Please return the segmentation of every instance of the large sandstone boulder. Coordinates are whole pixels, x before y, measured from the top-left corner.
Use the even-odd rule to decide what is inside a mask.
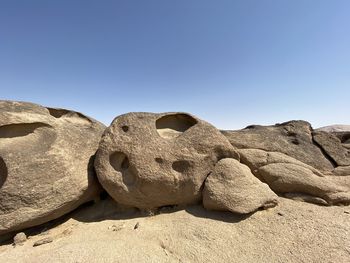
[[[207,176],[213,169],[218,160],[226,157],[240,159],[238,154],[226,138],[214,127],[208,123],[186,113],[164,113],[160,114],[150,113],[130,113],[117,117],[103,135],[96,157],[95,166],[99,180],[108,193],[119,203],[140,208],[153,208],[170,205],[195,203],[200,200],[203,184]]]
[[[281,153],[275,152],[269,152],[257,149],[240,149],[241,162],[249,166],[252,171],[257,178],[269,185],[274,192],[278,193],[298,195],[304,197],[309,201],[328,205],[339,204],[350,204],[350,176],[342,176],[326,175],[320,172],[316,169],[291,157]]]
[[[267,208],[277,206],[277,195],[271,190],[267,184],[263,183],[252,174],[248,166],[241,163],[234,159],[227,158],[219,161],[216,165],[214,171],[210,174],[206,180],[203,192],[203,206],[207,209],[229,211],[236,213],[245,214],[253,212],[261,208]]]
[[[332,163],[323,153],[319,145],[314,143],[312,132],[313,131],[311,126],[308,122],[302,121],[290,121],[285,123],[268,126],[253,125],[241,130],[235,131],[221,131],[229,140],[234,147],[241,149],[259,149],[270,152],[278,152],[283,153],[317,169],[324,172],[331,172],[334,168]]]
[[[5,101],[0,101],[0,235],[9,232],[37,225],[54,219],[74,209],[84,202],[94,199],[100,191],[100,187],[94,173],[93,161],[100,137],[105,127],[100,123],[79,113],[61,109],[46,108],[32,103]]]

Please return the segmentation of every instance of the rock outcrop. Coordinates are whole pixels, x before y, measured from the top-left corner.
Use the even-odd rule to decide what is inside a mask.
[[[277,195],[264,183],[263,183],[252,174],[250,168],[234,159],[225,158],[219,161],[216,165],[214,171],[210,174],[206,180],[203,193],[203,206],[207,209],[229,211],[236,213],[245,214],[253,212],[261,208],[267,208],[277,206]]]
[[[350,151],[342,145],[342,143],[340,139],[336,136],[330,133],[329,133],[322,131],[316,131],[314,132],[313,133],[313,138],[315,142],[319,145],[328,157],[330,159],[337,165],[335,166],[345,166],[350,165]]]
[[[129,113],[117,117],[103,135],[96,157],[95,166],[99,180],[108,193],[119,203],[140,208],[154,208],[169,205],[188,204],[200,201],[203,184],[207,176],[213,169],[218,160],[225,158],[232,158],[239,159],[239,155],[226,138],[214,126],[191,115],[184,113],[164,113],[160,114],[148,113]]]
[[[318,145],[314,143],[312,132],[313,132],[311,125],[307,122],[303,121],[290,121],[285,123],[268,126],[253,125],[241,130],[233,131],[221,131],[229,140],[234,147],[241,149],[259,149],[270,152],[278,152],[283,153],[315,168],[326,173],[331,172],[334,168],[334,164],[323,154],[322,150]]]
[[[326,205],[341,204],[350,204],[350,177],[344,176],[340,176],[324,175],[316,169],[282,153],[265,151],[256,149],[240,149],[241,162],[249,166],[253,173],[263,182],[267,183],[274,192],[297,196],[301,197],[307,201]]]
[[[100,187],[95,175],[93,164],[94,155],[97,149],[101,134],[105,128],[104,125],[84,115],[77,112],[60,109],[47,108],[31,103],[4,101],[0,101],[0,235],[9,232],[37,225],[59,217],[66,213],[71,211],[84,202],[94,199],[100,191]]]

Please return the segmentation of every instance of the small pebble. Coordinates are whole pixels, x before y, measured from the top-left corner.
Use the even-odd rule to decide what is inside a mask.
[[[134,230],[138,229],[140,225],[139,222],[137,222],[134,227]]]
[[[33,244],[33,247],[39,246],[45,244],[53,242],[53,238],[52,237],[48,237],[37,241]]]
[[[115,225],[109,226],[108,229],[114,231],[118,231],[124,228],[124,224],[122,224],[117,226]]]
[[[281,212],[276,213],[280,216],[284,216],[285,215]]]
[[[16,234],[14,238],[14,246],[21,245],[22,247],[23,243],[27,240],[27,237],[25,233],[24,232],[20,232]]]

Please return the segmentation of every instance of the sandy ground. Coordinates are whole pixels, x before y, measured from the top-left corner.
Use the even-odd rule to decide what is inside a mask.
[[[280,204],[275,208],[264,211],[259,211],[249,216],[244,217],[225,212],[208,212],[200,206],[192,206],[182,210],[175,208],[163,209],[159,214],[144,216],[138,211],[124,211],[117,207],[110,200],[105,200],[93,205],[82,208],[60,220],[59,224],[46,229],[47,225],[36,228],[37,234],[32,233],[22,246],[14,246],[10,244],[3,244],[0,248],[0,262],[51,262],[157,262],[292,262],[332,262],[341,263],[350,262],[350,207],[326,207],[280,198]],[[53,237],[53,242],[39,246],[33,247],[34,242],[47,237]]]

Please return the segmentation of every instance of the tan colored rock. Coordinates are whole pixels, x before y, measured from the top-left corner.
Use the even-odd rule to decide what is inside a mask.
[[[269,185],[272,190],[278,193],[297,193],[306,194],[322,198],[330,205],[339,204],[350,204],[350,190],[349,186],[338,183],[334,176],[329,176],[321,177],[312,172],[310,169],[291,163],[272,163],[259,168],[258,173],[260,178]],[[350,180],[350,177],[346,179]]]
[[[348,204],[350,201],[350,177],[342,176],[341,177],[328,174],[323,174],[316,169],[293,158],[281,153],[273,152],[268,152],[256,149],[241,149],[239,151],[241,158],[241,162],[249,166],[253,173],[257,177],[262,181],[268,184],[274,192],[278,193],[299,195],[304,200],[320,204],[321,203],[327,203],[328,205],[337,204]],[[324,202],[319,199],[322,198]]]
[[[240,155],[241,162],[249,166],[252,171],[258,176],[257,172],[259,168],[268,164],[277,163],[290,163],[298,165],[310,170],[315,174],[319,176],[323,177],[324,175],[316,169],[311,166],[304,163],[300,161],[285,154],[278,152],[268,152],[263,150],[255,149],[239,149],[238,151]]]
[[[26,234],[24,232],[20,232],[18,233],[14,236],[13,241],[14,246],[18,246],[18,245],[20,246],[24,244],[25,241],[26,243],[27,238]]]
[[[210,174],[206,180],[203,192],[203,204],[206,209],[229,211],[236,213],[245,214],[253,212],[261,208],[267,208],[277,206],[277,196],[268,186],[257,179],[251,172],[248,166],[241,163],[234,159],[227,158],[219,161],[216,165],[214,171]]]
[[[350,176],[350,166],[339,166],[335,168],[333,172],[335,175],[342,176]]]
[[[187,204],[196,202],[201,199],[202,186],[207,176],[213,169],[217,161],[226,157],[239,159],[239,155],[227,139],[214,126],[191,115],[184,113],[164,113],[160,114],[150,113],[129,113],[117,117],[103,135],[96,157],[95,166],[99,180],[108,193],[119,203],[140,208],[154,208],[168,205]]]
[[[333,170],[333,165],[322,152],[319,146],[314,143],[312,135],[312,127],[308,122],[302,121],[290,121],[285,123],[268,126],[252,125],[244,129],[235,131],[221,131],[229,140],[233,146],[239,149],[260,149],[269,152],[280,152],[311,166],[323,172],[329,172]]]
[[[83,203],[93,199],[99,194],[100,187],[95,175],[93,164],[93,159],[102,133],[105,127],[100,123],[79,113],[62,109],[47,108],[31,103],[7,101],[0,101],[0,235],[9,232],[41,224],[61,216],[71,211]]]

